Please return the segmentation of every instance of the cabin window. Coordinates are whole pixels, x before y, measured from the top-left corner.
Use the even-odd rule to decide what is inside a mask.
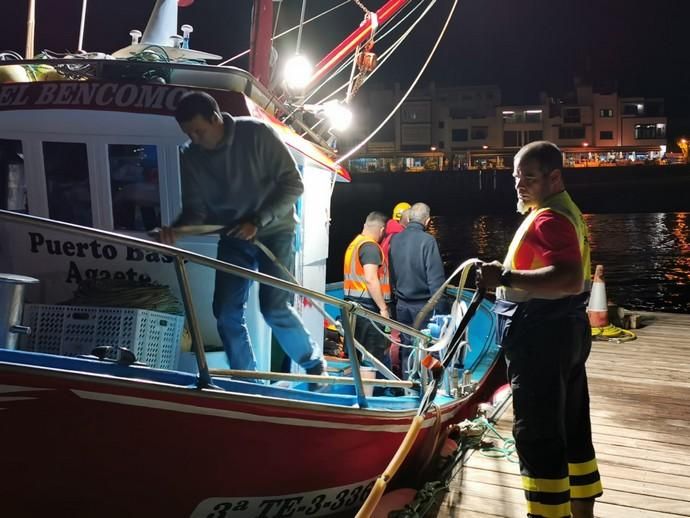
[[[87,151],[86,143],[58,142],[43,142],[44,162],[49,213],[49,218],[92,227],[92,216]]]
[[[519,131],[504,131],[504,147],[518,147],[521,145],[520,140],[521,135]]]
[[[563,118],[564,123],[580,123],[580,108],[565,108]]]
[[[452,129],[452,141],[455,142],[466,142],[468,139],[468,131],[469,130],[460,128],[458,129]]]
[[[15,211],[28,212],[28,205],[26,183],[23,160],[22,146],[21,141],[0,139],[0,208],[2,209]]]
[[[108,145],[108,151],[114,230],[122,230],[143,231],[152,229],[161,225],[157,149],[155,145]]]
[[[559,139],[581,139],[585,138],[585,127],[576,127],[566,126],[564,127],[559,127]]]
[[[472,126],[471,129],[471,140],[483,140],[487,139],[488,135],[488,126]]]
[[[530,130],[526,132],[526,140],[528,143],[531,142],[543,140],[543,131],[541,130]]]

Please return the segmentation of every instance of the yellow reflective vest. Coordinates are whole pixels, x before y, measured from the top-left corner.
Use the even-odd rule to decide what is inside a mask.
[[[591,290],[591,267],[590,250],[587,227],[581,212],[565,190],[548,198],[545,202],[545,206],[530,212],[519,227],[514,236],[503,264],[506,269],[517,269],[515,261],[528,233],[532,227],[537,216],[546,211],[552,211],[565,216],[575,229],[578,240],[582,263],[584,283],[583,293]],[[534,297],[526,290],[501,286],[497,288],[496,293],[497,298],[514,302],[523,302]],[[534,270],[544,266],[536,257],[532,264],[527,269],[523,265],[520,269]],[[564,298],[567,294],[555,295],[551,297],[541,296],[538,298],[557,299]]]

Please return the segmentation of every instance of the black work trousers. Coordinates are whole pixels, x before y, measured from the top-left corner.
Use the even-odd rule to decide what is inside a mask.
[[[592,443],[588,388],[585,364],[591,349],[591,332],[584,309],[562,313],[549,313],[548,306],[537,313],[518,310],[513,317],[503,339],[509,378],[513,394],[514,423],[513,429],[527,504],[528,516],[551,518],[570,517],[570,499],[590,499],[601,495],[602,489]],[[507,328],[499,316],[499,330]]]

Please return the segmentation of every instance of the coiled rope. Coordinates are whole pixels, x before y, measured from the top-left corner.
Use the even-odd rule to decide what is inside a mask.
[[[604,327],[592,327],[591,332],[593,338],[602,341],[610,341],[620,343],[635,340],[637,337],[636,333],[626,329],[620,328],[611,324]]]
[[[482,455],[493,458],[503,458],[512,463],[517,463],[514,439],[503,437],[486,417],[481,416],[471,420],[465,420],[457,425],[459,432],[458,447],[448,458],[438,473],[438,479],[424,484],[418,491],[413,501],[408,504],[402,509],[389,514],[389,518],[423,518],[433,508],[439,495],[449,490],[450,482],[462,468],[467,458],[467,453],[471,451],[479,451]],[[501,440],[501,446],[495,446],[491,438]]]

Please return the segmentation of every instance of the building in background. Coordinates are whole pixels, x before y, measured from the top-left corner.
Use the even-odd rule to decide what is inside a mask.
[[[499,86],[493,85],[438,87],[433,83],[414,91],[390,120],[349,163],[349,169],[354,172],[439,170],[489,168],[510,168],[515,151],[528,142],[545,139],[555,142],[563,149],[567,167],[627,165],[637,163],[663,163],[666,149],[667,120],[664,114],[664,100],[659,98],[620,97],[615,88],[594,88],[576,80],[574,92],[558,99],[541,92],[537,105],[503,105]],[[359,134],[349,136],[354,143],[374,130],[373,123],[384,119],[401,99],[403,93],[397,83],[393,89],[379,88],[360,93],[359,120]]]

